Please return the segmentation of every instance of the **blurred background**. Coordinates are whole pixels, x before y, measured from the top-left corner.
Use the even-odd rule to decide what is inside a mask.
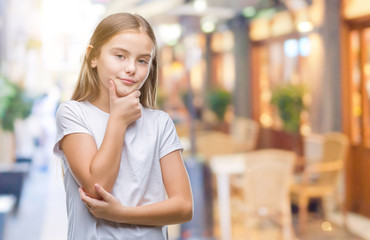
[[[171,115],[184,148],[183,157],[188,169],[194,196],[195,213],[191,223],[169,226],[170,239],[348,239],[370,239],[370,177],[367,173],[370,165],[370,2],[365,0],[79,0],[0,0],[0,239],[11,240],[25,239],[32,240],[66,239],[67,222],[61,161],[53,155],[52,150],[56,135],[55,112],[60,103],[70,98],[79,72],[82,57],[94,28],[101,19],[110,14],[123,11],[137,13],[149,20],[155,31],[159,45],[160,64],[157,106]]]

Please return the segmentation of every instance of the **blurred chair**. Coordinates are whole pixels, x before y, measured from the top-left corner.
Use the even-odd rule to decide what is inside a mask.
[[[246,239],[282,239],[286,240],[295,239],[295,236],[292,224],[292,219],[291,204],[289,194],[289,189],[292,181],[294,162],[296,158],[296,154],[291,151],[276,149],[261,149],[263,150],[252,151],[247,153],[246,162],[246,170],[243,176],[244,181],[243,188],[244,195],[242,209],[245,214],[246,226],[247,234]],[[275,231],[270,232],[272,228],[267,228],[274,226]]]
[[[307,219],[307,209],[310,199],[316,198],[317,199],[321,199],[324,216],[327,217],[328,211],[328,197],[335,197],[338,205],[341,209],[343,216],[343,221],[345,224],[345,210],[343,198],[339,197],[338,190],[338,182],[340,175],[342,172],[349,147],[349,140],[347,136],[338,132],[332,132],[324,135],[322,139],[322,155],[320,159],[313,161],[312,159],[307,162],[304,171],[292,186],[290,191],[292,202],[298,205],[299,211],[299,232],[304,233]],[[304,155],[310,155],[309,153]]]
[[[250,118],[242,117],[234,117],[233,121],[232,121],[230,130],[230,134],[232,138],[239,146],[239,152],[248,152],[256,149],[258,138],[260,128],[258,122]],[[242,195],[243,193],[242,187],[243,183],[242,176],[238,175],[231,175],[230,178],[231,191],[233,195]]]
[[[304,161],[305,165],[308,165],[320,161],[322,157],[323,147],[323,142],[324,136],[320,134],[310,134],[303,137],[303,145]]]
[[[241,117],[235,117],[232,123],[231,128],[231,134],[236,142],[242,143],[245,151],[250,151],[255,149],[257,144],[259,129],[259,123],[254,120],[249,118]]]

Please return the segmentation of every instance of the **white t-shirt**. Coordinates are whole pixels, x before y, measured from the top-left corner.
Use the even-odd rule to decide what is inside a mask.
[[[123,147],[120,167],[117,179],[113,188],[112,193],[123,205],[132,206],[146,205],[164,200],[166,196],[160,165],[160,159],[167,154],[176,150],[182,150],[173,122],[167,113],[157,110],[142,108],[142,116],[127,128]],[[99,149],[103,140],[109,115],[89,102],[67,101],[59,106],[56,116],[57,128],[57,139],[54,148],[54,153],[62,159],[65,174],[64,183],[66,191],[68,223],[68,240],[106,240],[110,239],[155,240],[167,239],[167,227],[129,225],[116,223],[94,217],[87,209],[81,200],[78,191],[78,185],[69,167],[64,154],[59,148],[59,141],[66,135],[73,133],[86,133],[92,136]]]

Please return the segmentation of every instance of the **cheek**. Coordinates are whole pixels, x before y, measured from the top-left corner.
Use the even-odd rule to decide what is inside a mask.
[[[117,67],[117,64],[114,64],[109,61],[105,61],[107,62],[103,65],[98,65],[97,69],[100,80],[104,82],[107,79],[109,79],[115,76],[119,73],[120,69],[121,68]]]
[[[147,79],[150,72],[150,68],[148,68],[144,71],[143,71],[142,75],[142,79],[141,83],[139,87],[139,89],[143,86]]]

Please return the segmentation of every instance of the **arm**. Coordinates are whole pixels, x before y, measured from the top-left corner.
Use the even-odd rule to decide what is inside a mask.
[[[84,133],[75,133],[67,135],[60,141],[60,147],[63,151],[73,174],[79,184],[89,196],[95,197],[99,197],[94,188],[94,183],[98,183],[109,191],[112,189],[117,177],[120,165],[121,155],[125,132],[129,124],[141,116],[141,110],[140,105],[137,100],[141,92],[136,91],[124,97],[117,97],[113,82],[111,83],[109,91],[110,95],[110,114],[107,125],[105,135],[100,148],[98,150],[93,137]]]
[[[193,203],[190,185],[186,169],[184,165],[179,151],[174,151],[160,159],[164,185],[167,191],[168,199],[160,202],[148,205],[133,207],[128,207],[124,206],[112,195],[107,192],[101,187],[96,184],[96,189],[103,199],[104,200],[99,200],[88,197],[80,188],[80,195],[82,200],[88,207],[90,211],[95,217],[105,219],[116,222],[133,224],[159,226],[171,224],[175,224],[190,221],[193,213]]]

